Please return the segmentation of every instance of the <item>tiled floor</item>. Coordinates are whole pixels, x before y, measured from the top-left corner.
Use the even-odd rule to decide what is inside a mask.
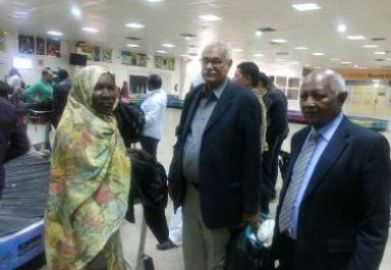
[[[155,247],[156,241],[151,232],[148,230],[146,242],[145,252],[153,258],[156,270],[180,270],[184,269],[181,248],[177,248],[166,251],[158,251]],[[142,214],[142,210],[140,206],[136,206],[135,210],[136,214],[136,224],[124,223],[121,229],[121,233],[126,259],[133,265],[135,265],[139,241],[140,227],[140,223]],[[181,110],[172,109],[168,109],[166,117],[165,134],[159,145],[158,154],[158,159],[167,169],[171,160],[172,152],[172,146],[175,141],[174,131],[179,119]],[[388,243],[380,270],[391,270],[391,240],[389,236]],[[30,136],[32,136],[35,142],[39,142],[39,137],[43,137],[37,135],[40,128],[34,127],[30,127],[29,130]],[[290,124],[290,136],[302,127],[301,125],[294,124]],[[169,220],[172,214],[172,204],[169,204],[166,211],[168,219]],[[284,142],[283,149],[289,150],[289,145],[290,137]],[[391,143],[391,131],[384,134]],[[275,203],[271,207],[275,209]],[[279,181],[279,187],[281,182]]]

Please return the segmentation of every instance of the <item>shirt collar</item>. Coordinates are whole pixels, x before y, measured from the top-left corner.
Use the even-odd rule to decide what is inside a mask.
[[[212,93],[215,99],[219,100],[225,88],[228,83],[228,79],[226,78],[222,84],[218,87],[212,90]],[[204,89],[203,91],[205,91]]]
[[[341,111],[334,119],[330,121],[325,125],[318,129],[317,131],[321,137],[327,141],[330,141],[334,133],[342,121],[343,117],[343,113]],[[311,128],[314,129],[314,127]]]

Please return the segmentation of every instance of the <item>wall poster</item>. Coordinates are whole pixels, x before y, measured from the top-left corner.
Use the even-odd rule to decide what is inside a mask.
[[[5,51],[5,31],[0,29],[0,51]]]
[[[45,39],[41,37],[36,37],[36,54],[39,55],[45,55]]]
[[[61,50],[60,45],[61,47],[61,42],[59,39],[50,37],[47,37],[46,40],[46,52],[48,56],[55,56],[60,57],[61,55]]]
[[[108,47],[102,47],[101,50],[101,60],[104,62],[111,63],[112,61],[112,49]]]
[[[146,67],[148,58],[146,54],[138,53],[127,51],[121,51],[121,63],[125,65],[131,65],[135,66]]]
[[[18,36],[18,43],[19,53],[24,54],[34,54],[35,50],[35,45],[34,38],[33,36],[19,35]]]
[[[157,55],[154,56],[155,68],[169,70],[175,70],[175,58],[171,57],[168,57]]]

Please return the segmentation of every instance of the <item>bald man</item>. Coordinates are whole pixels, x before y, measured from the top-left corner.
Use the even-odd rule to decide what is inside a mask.
[[[304,79],[301,90],[300,104],[304,117],[309,125],[294,135],[291,142],[291,158],[288,166],[287,177],[281,192],[279,205],[277,210],[276,231],[274,245],[274,252],[279,262],[279,270],[377,270],[382,258],[388,235],[390,199],[390,151],[388,142],[382,135],[353,124],[342,112],[342,107],[347,95],[344,81],[340,75],[331,70],[316,70]]]

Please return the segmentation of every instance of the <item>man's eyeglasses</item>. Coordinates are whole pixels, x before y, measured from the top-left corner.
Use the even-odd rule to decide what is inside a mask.
[[[212,66],[216,66],[221,65],[224,61],[222,59],[218,58],[201,58],[200,60],[202,64],[202,65],[206,66],[210,63]]]

